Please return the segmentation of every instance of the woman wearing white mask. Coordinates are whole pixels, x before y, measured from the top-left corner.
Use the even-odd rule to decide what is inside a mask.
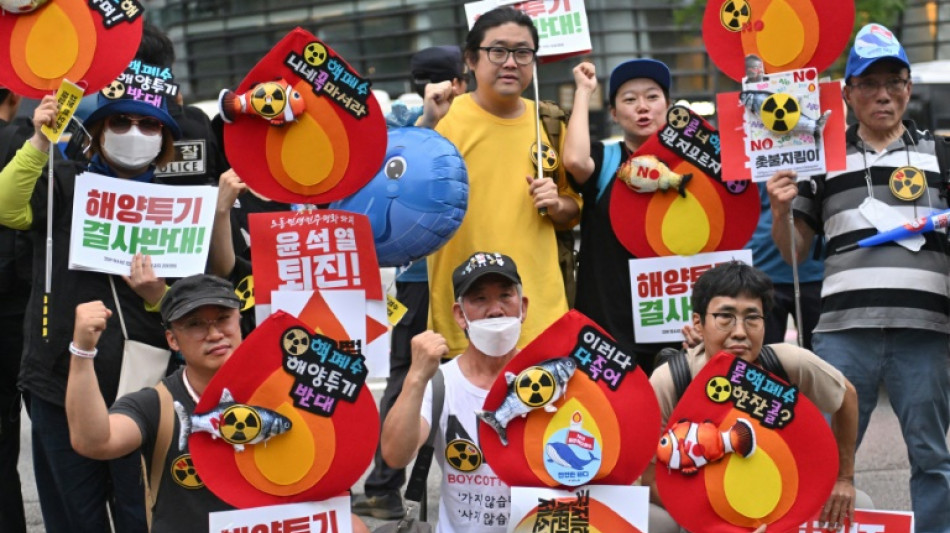
[[[165,110],[162,100],[156,105],[131,99],[110,99],[100,93],[97,107],[84,122],[90,137],[88,163],[64,159],[56,148],[52,164],[55,174],[52,206],[48,205],[47,192],[50,185],[47,175],[50,143],[40,130],[43,125],[52,125],[57,107],[54,97],[46,96],[33,114],[35,133],[0,174],[0,224],[32,232],[35,267],[25,329],[25,349],[19,380],[32,421],[34,469],[45,526],[48,532],[109,532],[109,514],[106,503],[112,498],[111,518],[117,533],[147,531],[138,455],[112,461],[98,461],[80,456],[71,449],[64,407],[65,392],[73,335],[74,311],[79,302],[102,300],[113,314],[99,344],[95,367],[104,399],[110,405],[115,399],[122,359],[124,339],[116,308],[118,301],[130,339],[167,349],[158,307],[166,289],[164,280],[155,276],[148,256],[135,255],[126,282],[114,279],[114,298],[109,275],[68,269],[75,177],[85,171],[141,182],[154,182],[154,167],[174,157],[173,141],[181,136],[179,127]],[[46,217],[48,209],[53,209],[52,288],[48,304],[44,304],[44,270],[38,267],[46,261]],[[110,246],[124,247],[126,240],[110,235]]]

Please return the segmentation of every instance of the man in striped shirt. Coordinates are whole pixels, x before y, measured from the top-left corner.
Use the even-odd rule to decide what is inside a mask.
[[[950,419],[950,380],[948,376],[950,316],[947,240],[943,232],[930,232],[916,242],[889,243],[871,247],[857,247],[858,240],[948,207],[940,192],[945,188],[935,154],[933,135],[901,119],[911,95],[910,66],[904,49],[889,30],[874,23],[860,29],[847,63],[843,96],[858,121],[847,130],[847,169],[799,182],[794,172],[779,171],[767,182],[773,215],[772,235],[786,262],[791,262],[793,241],[798,262],[804,260],[815,233],[823,232],[827,241],[821,315],[813,337],[813,351],[842,371],[857,389],[859,401],[859,446],[876,403],[880,383],[884,384],[901,426],[911,465],[911,495],[917,533],[950,533],[950,456],[946,440]],[[788,220],[790,210],[794,216],[794,230]]]

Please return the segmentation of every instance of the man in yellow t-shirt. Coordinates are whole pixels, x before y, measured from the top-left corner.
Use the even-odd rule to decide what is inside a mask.
[[[469,179],[468,211],[457,232],[445,246],[428,257],[430,296],[430,326],[447,339],[450,356],[460,353],[468,343],[451,315],[453,298],[452,271],[459,263],[479,250],[491,249],[511,256],[520,267],[525,293],[532,295],[534,311],[524,324],[518,346],[524,346],[569,309],[558,262],[555,229],[570,228],[579,213],[579,199],[570,189],[562,168],[556,171],[557,181],[550,178],[532,179],[536,172],[532,157],[536,140],[535,103],[520,96],[531,83],[538,42],[537,30],[527,15],[508,6],[486,12],[478,19],[466,38],[464,58],[477,83],[476,91],[453,99],[449,82],[427,86],[421,126],[433,128],[456,145],[466,162]],[[547,136],[542,133],[543,143],[549,143]]]

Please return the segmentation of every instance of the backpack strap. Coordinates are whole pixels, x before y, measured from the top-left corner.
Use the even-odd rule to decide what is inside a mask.
[[[604,144],[604,156],[601,168],[597,180],[597,193],[595,203],[598,202],[603,195],[610,181],[620,164],[621,155],[620,141],[614,143]]]
[[[675,397],[677,403],[691,382],[692,377],[687,360],[687,354],[685,350],[679,350],[667,360],[676,392]]]
[[[787,383],[791,383],[788,375],[772,347],[764,344],[759,355],[760,360],[764,369],[782,379]]]
[[[441,367],[432,378],[432,413],[429,434],[425,443],[419,450],[410,477],[405,493],[405,500],[420,503],[420,519],[424,521],[427,519],[426,491],[427,479],[433,456],[435,439],[439,432],[439,426],[444,403],[445,388],[444,377]]]
[[[150,475],[146,466],[144,455],[142,457],[142,464],[143,478],[149,481],[145,483],[146,499],[146,512],[149,529],[151,525],[152,512],[157,501],[165,462],[172,438],[174,428],[173,401],[171,394],[163,381],[154,387],[158,394],[160,405],[160,413],[158,430],[152,455]]]

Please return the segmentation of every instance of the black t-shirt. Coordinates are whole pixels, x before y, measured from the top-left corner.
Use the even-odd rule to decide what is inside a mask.
[[[196,471],[187,446],[181,451],[178,446],[180,424],[173,410],[171,418],[174,425],[171,441],[164,462],[157,503],[153,509],[151,533],[171,533],[208,531],[208,513],[229,510],[234,508],[221,500],[205,487],[200,477],[200,473]],[[110,409],[111,413],[126,415],[136,423],[141,433],[143,442],[142,451],[151,477],[152,458],[155,449],[161,411],[159,395],[154,388],[148,388],[123,396]],[[186,390],[183,380],[183,368],[163,380],[173,399],[183,405],[189,416],[194,412],[196,405]]]
[[[591,157],[595,163],[594,171],[583,186],[572,185],[583,196],[584,204],[581,220],[581,242],[578,259],[577,290],[574,307],[605,329],[618,343],[621,350],[636,357],[637,363],[648,375],[652,373],[654,357],[659,350],[668,346],[679,347],[679,344],[638,344],[634,336],[631,287],[628,261],[635,258],[619,241],[613,231],[610,221],[609,209],[612,190],[616,181],[615,177],[611,177],[598,201],[598,181],[604,157],[604,143],[594,141],[591,145]],[[620,143],[621,151],[620,161],[624,161],[631,155],[624,143]]]

